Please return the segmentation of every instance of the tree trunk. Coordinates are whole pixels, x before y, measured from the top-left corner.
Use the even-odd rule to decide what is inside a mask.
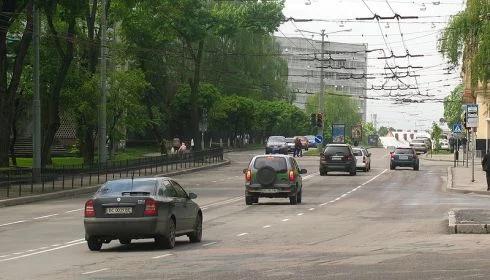
[[[204,40],[200,40],[198,44],[198,48],[197,53],[193,56],[194,62],[194,71],[193,78],[190,83],[191,91],[191,134],[192,138],[196,140],[200,143],[201,138],[201,134],[199,132],[199,123],[200,119],[198,105],[199,92],[200,80],[201,65],[203,54],[204,44]],[[190,49],[191,53],[193,51]]]

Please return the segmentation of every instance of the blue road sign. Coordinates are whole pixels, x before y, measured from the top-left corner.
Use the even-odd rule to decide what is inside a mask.
[[[316,137],[315,135],[315,141],[318,145],[319,144],[323,142],[323,137],[321,135],[317,135]]]
[[[462,133],[464,129],[463,128],[462,124],[458,123],[456,124],[454,124],[453,127],[452,132],[455,133]]]

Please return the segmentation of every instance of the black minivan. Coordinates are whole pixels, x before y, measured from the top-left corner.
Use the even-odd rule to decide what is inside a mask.
[[[320,176],[326,176],[329,171],[336,171],[347,172],[352,176],[356,175],[356,158],[354,154],[350,145],[346,144],[328,144],[325,149],[320,155]]]

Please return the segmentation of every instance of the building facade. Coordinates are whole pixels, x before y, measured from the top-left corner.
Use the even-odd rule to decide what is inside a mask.
[[[324,60],[324,78],[325,90],[333,89],[355,97],[359,105],[359,113],[363,121],[366,121],[366,90],[367,84],[366,80],[367,68],[367,45],[363,44],[351,44],[325,41],[324,45],[325,49]],[[309,96],[320,91],[320,87],[321,41],[296,37],[276,37],[276,41],[280,44],[281,51],[288,63],[288,84],[292,91],[296,97],[294,104],[304,110]]]

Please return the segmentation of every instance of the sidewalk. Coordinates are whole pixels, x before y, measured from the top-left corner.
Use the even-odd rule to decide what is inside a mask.
[[[487,191],[486,178],[486,174],[482,169],[479,161],[475,161],[475,180],[476,181],[472,182],[472,174],[471,163],[469,168],[463,167],[450,167],[450,172],[449,176],[451,176],[452,180],[448,180],[448,186],[449,190],[462,193],[469,193],[471,192],[481,194],[485,194],[490,195],[490,192]]]

